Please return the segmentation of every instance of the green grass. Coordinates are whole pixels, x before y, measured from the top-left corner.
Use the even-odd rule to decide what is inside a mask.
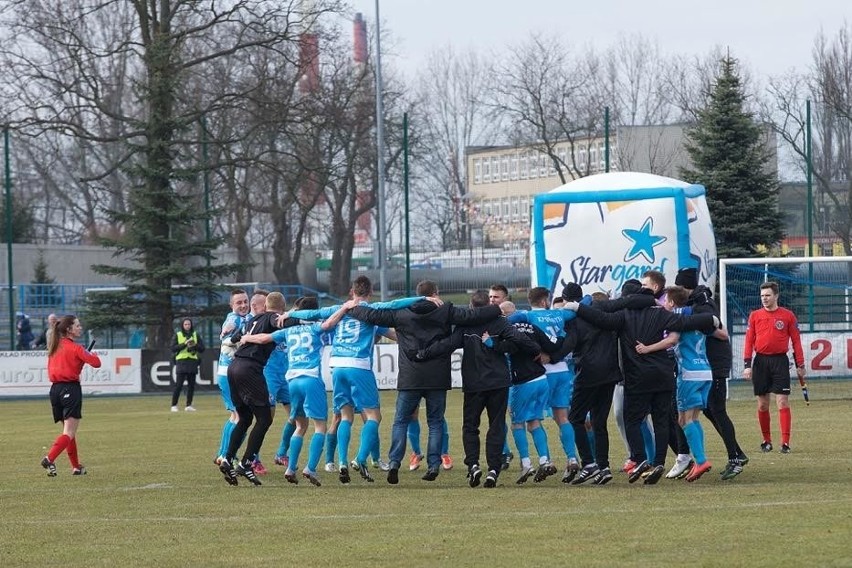
[[[708,454],[717,466],[697,483],[662,480],[658,486],[629,485],[623,473],[606,487],[569,487],[552,478],[541,484],[515,485],[516,463],[494,490],[467,488],[460,441],[461,392],[449,396],[448,415],[452,429],[451,450],[458,465],[433,483],[422,482],[417,474],[402,473],[400,486],[390,487],[380,472],[374,485],[356,479],[342,487],[333,475],[322,473],[324,486],[288,485],[277,467],[261,487],[228,487],[212,463],[224,415],[217,396],[197,397],[198,413],[169,413],[167,397],[86,398],[79,440],[80,454],[90,474],[72,478],[65,455],[58,460],[59,477],[49,479],[37,463],[58,432],[46,400],[2,401],[2,438],[5,455],[0,494],[4,514],[0,523],[0,566],[223,566],[227,565],[384,566],[558,566],[570,561],[580,566],[852,566],[852,455],[849,446],[852,418],[847,400],[794,406],[793,454],[761,454],[752,401],[731,403],[731,412],[751,461],[741,476],[727,483],[718,479],[725,455],[716,432],[708,433]],[[387,449],[394,393],[384,393],[383,452]],[[281,429],[277,421],[262,452],[268,464]],[[613,428],[611,453],[614,466],[622,462],[624,449]],[[556,432],[548,425],[551,447],[558,456]]]

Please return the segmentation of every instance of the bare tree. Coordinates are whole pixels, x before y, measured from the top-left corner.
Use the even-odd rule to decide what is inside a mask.
[[[769,90],[774,106],[766,112],[775,118],[773,122],[775,129],[798,159],[796,164],[804,174],[807,164],[806,131],[806,99],[814,100],[812,121],[813,143],[812,173],[816,184],[816,201],[826,212],[826,228],[835,234],[843,244],[845,255],[852,254],[852,162],[852,25],[846,24],[832,39],[820,33],[814,43],[812,67],[808,75],[791,74],[771,79]]]

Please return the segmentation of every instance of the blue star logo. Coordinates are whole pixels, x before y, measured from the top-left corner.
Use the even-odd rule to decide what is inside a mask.
[[[631,247],[625,256],[624,261],[629,262],[641,254],[648,262],[653,263],[655,259],[654,247],[666,241],[668,237],[651,234],[653,227],[653,219],[649,216],[644,222],[640,229],[625,229],[621,231],[625,237],[633,242]]]

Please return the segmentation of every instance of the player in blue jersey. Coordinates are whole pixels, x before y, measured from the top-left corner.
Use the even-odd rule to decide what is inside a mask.
[[[229,303],[231,310],[223,322],[219,338],[221,342],[220,353],[217,369],[217,381],[225,408],[230,414],[223,426],[220,445],[215,462],[218,466],[227,450],[231,434],[238,420],[238,416],[232,400],[227,378],[227,370],[232,360],[235,347],[231,340],[232,335],[241,329],[249,312],[249,300],[246,291],[242,289],[233,289],[231,294]]]
[[[690,482],[695,481],[712,468],[711,462],[706,458],[703,428],[698,419],[702,411],[706,407],[712,383],[712,368],[706,354],[706,335],[699,331],[669,332],[665,338],[649,346],[637,341],[636,351],[641,354],[667,349],[673,347],[678,366],[676,393],[678,416],[678,424],[682,427],[692,453],[694,464],[685,479]],[[679,286],[665,288],[665,301],[664,306],[667,310],[686,315],[691,314],[691,308],[685,307],[689,296],[687,290]],[[721,340],[727,339],[727,333],[721,329],[715,329],[713,336]]]
[[[330,362],[332,368],[333,406],[341,412],[341,421],[337,428],[338,474],[340,482],[345,484],[350,482],[349,466],[355,464],[361,477],[369,482],[374,481],[366,466],[367,459],[371,450],[378,442],[378,431],[381,418],[379,393],[372,365],[377,326],[344,315],[334,332]],[[372,282],[365,276],[359,276],[353,281],[350,293],[354,303],[379,309],[403,309],[419,301],[424,297],[409,298],[380,303],[368,304],[372,293]],[[361,408],[367,419],[362,429],[359,449],[352,464],[347,459],[355,408]],[[318,310],[300,310],[291,312],[290,317],[307,320],[326,319],[342,307],[332,306]]]
[[[580,468],[577,458],[574,430],[568,419],[571,396],[573,391],[574,375],[573,360],[570,356],[564,360],[549,362],[544,365],[548,384],[549,394],[548,399],[554,421],[559,429],[560,442],[567,459],[567,464],[562,479],[563,483],[569,483],[573,480]],[[517,312],[508,319],[512,322],[529,322],[554,340],[565,336],[565,324],[576,317],[575,313],[569,310],[549,308],[551,297],[550,291],[543,287],[533,287],[527,295],[531,308],[528,312]],[[581,298],[571,298],[576,302]]]
[[[291,417],[296,421],[296,429],[290,441],[289,461],[285,476],[288,482],[297,483],[296,471],[309,420],[313,422],[314,433],[310,443],[307,464],[301,474],[314,485],[321,486],[317,471],[325,440],[328,410],[325,388],[321,375],[321,365],[323,341],[322,335],[336,326],[346,312],[354,304],[348,303],[342,306],[330,317],[321,323],[302,321],[298,324],[267,334],[257,334],[244,337],[242,341],[249,343],[287,343],[288,368],[286,378],[288,382],[291,405]],[[318,307],[315,296],[298,299],[294,307],[315,311]]]

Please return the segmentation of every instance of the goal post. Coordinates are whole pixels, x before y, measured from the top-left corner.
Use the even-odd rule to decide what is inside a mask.
[[[750,312],[760,307],[759,290],[760,284],[767,281],[777,282],[780,290],[779,304],[792,310],[797,315],[809,379],[852,379],[852,256],[833,256],[829,257],[742,258],[719,260],[719,300],[720,316],[730,332],[734,356],[732,378],[742,377],[744,337]],[[848,385],[839,389],[833,396],[852,396],[847,381],[842,381]]]

